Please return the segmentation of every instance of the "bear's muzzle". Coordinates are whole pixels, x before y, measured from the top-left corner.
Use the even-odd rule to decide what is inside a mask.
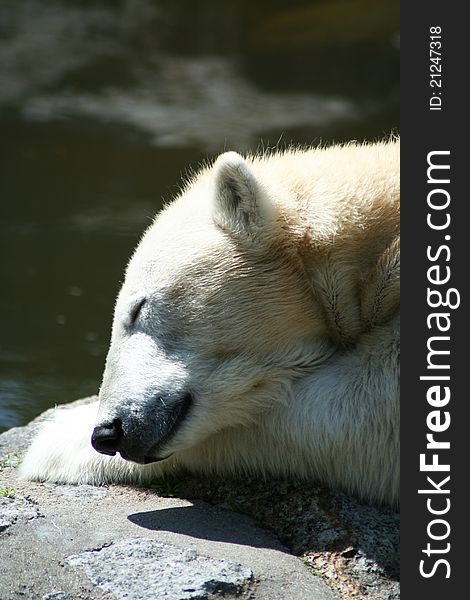
[[[124,418],[115,418],[111,421],[99,424],[94,428],[91,440],[92,447],[99,453],[111,456],[115,456],[118,451],[123,459],[142,464],[147,464],[168,458],[171,453],[162,454],[162,449],[176,433],[187,416],[193,401],[191,394],[186,394],[177,402],[171,403],[162,403],[154,414],[150,437],[147,429],[146,433],[140,429],[138,423],[126,418],[126,414],[121,416]]]

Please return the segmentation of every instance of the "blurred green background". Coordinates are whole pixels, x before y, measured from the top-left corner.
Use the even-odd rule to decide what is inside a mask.
[[[223,0],[180,1],[170,0],[0,0],[0,430],[25,423],[47,407],[97,392],[109,340],[113,306],[128,256],[163,200],[173,198],[187,169],[224,150],[252,151],[279,145],[383,138],[399,127],[399,0]]]

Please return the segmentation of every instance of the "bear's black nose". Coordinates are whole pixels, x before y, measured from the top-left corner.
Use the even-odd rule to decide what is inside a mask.
[[[115,419],[112,423],[102,425],[95,427],[92,435],[91,442],[94,449],[103,454],[114,456],[118,450],[120,442],[123,436],[122,423],[120,419]]]

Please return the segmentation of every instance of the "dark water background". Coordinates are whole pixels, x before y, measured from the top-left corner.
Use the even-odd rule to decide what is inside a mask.
[[[399,111],[398,0],[223,1],[112,0],[0,0],[0,430],[25,423],[46,408],[98,391],[109,338],[113,306],[128,256],[163,200],[173,197],[186,170],[226,149],[253,150],[276,145],[382,138],[398,127]]]

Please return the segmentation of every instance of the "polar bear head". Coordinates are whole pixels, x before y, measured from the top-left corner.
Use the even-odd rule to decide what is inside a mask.
[[[328,353],[324,324],[307,283],[294,243],[295,219],[283,206],[277,186],[256,171],[255,162],[228,151],[189,183],[177,199],[160,213],[141,241],[129,263],[125,279],[116,304],[111,343],[100,393],[100,408],[92,443],[98,451],[110,454],[120,453],[123,457],[139,463],[153,462],[195,445],[227,427],[246,426],[258,420],[277,403],[289,402],[291,383]]]

